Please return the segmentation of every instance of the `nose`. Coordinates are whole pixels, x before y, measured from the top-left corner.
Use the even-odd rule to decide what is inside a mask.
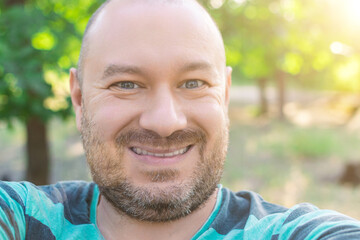
[[[146,105],[147,107],[141,115],[140,118],[139,123],[142,128],[153,131],[160,135],[162,137],[167,137],[176,131],[186,128],[187,122],[186,117],[182,111],[180,104],[174,98],[173,93],[168,89],[158,89],[158,90],[148,101]]]

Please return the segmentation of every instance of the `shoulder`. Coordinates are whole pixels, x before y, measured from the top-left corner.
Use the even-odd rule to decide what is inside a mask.
[[[79,181],[64,181],[51,185],[39,186],[35,186],[35,191],[39,192],[48,198],[54,203],[65,203],[63,202],[77,203],[90,200],[89,197],[91,198],[95,188],[96,188],[96,184],[91,182]]]
[[[0,202],[1,208],[5,211],[2,217],[6,220],[7,224],[4,229],[20,229],[20,236],[31,236],[32,239],[55,239],[55,237],[64,234],[64,226],[67,229],[77,229],[76,226],[93,225],[91,217],[94,213],[94,209],[93,205],[96,204],[98,193],[97,186],[93,183],[78,181],[72,181],[70,182],[60,182],[52,185],[42,186],[37,186],[28,182],[0,182]],[[15,223],[11,224],[7,219],[13,219]]]
[[[267,202],[259,194],[249,191],[233,192],[223,187],[222,192],[222,201],[219,213],[210,227],[214,234],[225,239],[303,239],[307,238],[312,239],[318,239],[325,236],[330,236],[339,237],[333,239],[349,239],[345,237],[354,237],[360,240],[360,223],[356,220],[336,212],[328,210],[321,210],[311,204],[305,203],[296,205],[292,208],[288,208]]]
[[[7,202],[8,204],[12,200],[16,201],[19,204],[23,207],[26,200],[26,195],[27,197],[28,190],[24,183],[12,182],[8,182],[0,181],[0,198]]]
[[[220,209],[218,214],[211,227],[217,232],[222,235],[226,235],[231,231],[237,230],[242,230],[249,226],[249,222],[254,222],[255,218],[258,222],[262,219],[271,217],[272,218],[282,216],[288,209],[284,207],[264,201],[262,197],[256,193],[248,191],[233,192],[226,188],[221,188],[222,195],[222,199]],[[223,224],[225,220],[227,224]]]
[[[6,182],[0,181],[0,198],[7,202],[10,201],[14,201],[23,207],[28,204],[36,203],[38,202],[44,204],[43,200],[47,201],[49,200],[55,203],[61,203],[74,201],[78,202],[82,200],[86,201],[93,193],[97,186],[93,183],[82,181],[75,181],[61,182],[51,185],[37,186],[29,182]]]
[[[27,211],[29,215],[41,220],[43,222],[47,222],[51,223],[54,218],[64,218],[72,224],[76,225],[81,224],[86,224],[90,223],[90,207],[93,202],[97,201],[96,196],[97,196],[96,192],[97,188],[96,184],[83,181],[66,181],[55,183],[57,184],[42,186],[36,186],[32,184],[28,185],[27,204]]]
[[[313,205],[308,203],[302,203],[290,208],[286,213],[286,218],[278,224],[276,231],[276,236],[286,239],[337,239],[360,239],[360,222],[357,220],[332,210],[328,210],[320,209]]]

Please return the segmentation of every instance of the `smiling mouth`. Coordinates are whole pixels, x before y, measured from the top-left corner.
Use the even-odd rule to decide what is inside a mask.
[[[142,149],[138,147],[131,147],[130,149],[135,153],[138,155],[145,155],[159,157],[172,157],[184,154],[185,153],[191,148],[191,145],[188,146],[171,152],[160,153],[152,152]]]

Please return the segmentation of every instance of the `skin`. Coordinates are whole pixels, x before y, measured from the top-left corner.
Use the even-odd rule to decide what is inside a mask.
[[[160,145],[156,146],[136,142],[123,147],[120,162],[116,148],[116,139],[121,133],[134,129],[143,129],[151,131],[164,139],[179,131],[189,129],[203,132],[206,139],[205,154],[209,155],[227,130],[228,122],[227,111],[229,100],[229,89],[231,82],[231,68],[225,68],[225,57],[221,38],[216,28],[209,18],[197,4],[190,2],[179,5],[134,3],[130,1],[112,1],[105,7],[90,30],[88,39],[89,49],[84,59],[82,82],[81,86],[76,76],[76,68],[70,71],[70,81],[71,95],[76,115],[77,128],[83,132],[84,109],[91,122],[97,138],[103,145],[103,149],[109,157],[108,161],[93,161],[88,159],[90,167],[102,169],[109,184],[115,181],[120,174],[134,185],[156,192],[166,192],[173,187],[187,182],[193,176],[200,159],[200,146],[195,142],[177,146]],[[209,216],[215,205],[217,192],[215,191],[200,207],[186,216],[173,221],[163,222],[140,221],[114,210],[114,206],[102,195],[97,210],[97,221],[99,229],[106,239],[189,239],[198,231]],[[130,148],[137,147],[150,152],[162,154],[181,149],[190,145],[190,150],[174,158],[148,157],[138,156]],[[177,175],[162,181],[154,181],[147,173],[159,171],[176,171]]]

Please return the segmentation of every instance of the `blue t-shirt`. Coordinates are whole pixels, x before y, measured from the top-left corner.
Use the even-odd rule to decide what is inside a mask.
[[[243,191],[236,193],[220,186],[217,198],[216,206],[206,222],[192,239],[221,240],[247,239],[252,240],[266,239],[270,240],[285,239],[298,240],[311,239],[360,239],[360,222],[354,219],[330,210],[320,210],[310,204],[299,204],[289,209],[264,201],[258,194],[247,191]],[[79,181],[61,182],[53,185],[39,187],[27,182],[16,183],[12,182],[0,182],[0,239],[29,239],[33,240],[42,239],[50,240],[55,239],[77,240],[104,239],[96,225],[96,209],[99,197],[99,190],[96,184]]]

